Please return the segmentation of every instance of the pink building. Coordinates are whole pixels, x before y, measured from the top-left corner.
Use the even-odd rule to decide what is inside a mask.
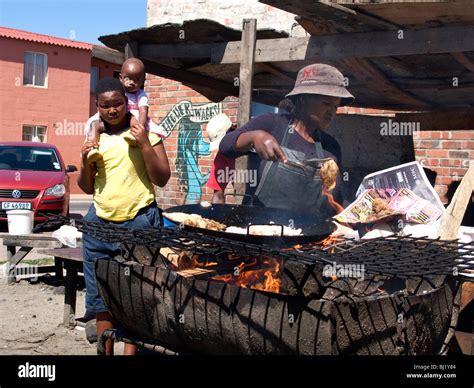
[[[34,140],[55,144],[59,149],[66,164],[80,165],[80,148],[83,142],[83,131],[85,122],[89,116],[95,112],[95,99],[93,93],[93,87],[98,79],[116,74],[120,71],[120,64],[101,59],[101,52],[112,50],[86,43],[13,29],[0,27],[0,105],[0,139],[5,141]],[[77,173],[71,173],[71,193],[81,193],[76,183]]]

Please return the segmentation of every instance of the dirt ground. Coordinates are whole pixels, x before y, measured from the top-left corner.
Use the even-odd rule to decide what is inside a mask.
[[[22,280],[14,284],[8,285],[4,276],[0,280],[0,355],[92,355],[96,354],[95,344],[90,344],[86,339],[84,328],[68,329],[62,326],[64,295],[64,287],[60,285],[52,285],[40,279],[33,283],[27,280]],[[77,317],[83,316],[84,311],[84,302],[85,292],[79,291],[77,297]]]
[[[0,271],[0,355],[96,355],[96,343],[91,344],[87,341],[84,327],[77,326],[73,329],[66,328],[62,325],[64,302],[64,286],[49,275],[39,277],[36,281],[22,280],[8,286],[4,271]],[[76,317],[82,317],[84,313],[85,290],[77,292]],[[118,343],[115,347],[115,354],[122,354],[124,344]]]

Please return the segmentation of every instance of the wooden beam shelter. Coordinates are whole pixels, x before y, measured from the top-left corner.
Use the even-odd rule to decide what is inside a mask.
[[[207,90],[209,91],[218,98],[223,99],[230,95],[238,96],[238,88],[232,84],[199,74],[174,68],[151,61],[142,58],[148,73],[158,74],[163,77],[171,79],[178,79],[180,80],[196,86],[198,91],[203,90]]]
[[[296,20],[312,35],[304,37],[288,37],[288,33],[269,29],[256,31],[254,66],[253,99],[258,102],[276,105],[292,87],[298,70],[308,64],[318,62],[330,64],[340,69],[349,82],[349,88],[356,98],[354,105],[358,107],[400,111],[426,111],[461,107],[474,108],[474,10],[457,1],[453,3],[433,2],[426,3],[412,2],[401,4],[384,2],[376,4],[361,1],[291,0],[262,0],[260,1],[297,14]],[[128,31],[100,38],[109,48],[130,52],[144,61],[148,72],[179,81],[216,102],[228,96],[239,96],[239,88],[233,83],[239,76],[243,47],[241,32],[211,20],[201,19],[176,24],[170,23]],[[120,64],[125,57],[95,47],[96,55]],[[185,31],[189,40],[177,39],[177,31]],[[420,10],[425,9],[430,16],[425,17]]]
[[[336,26],[343,30],[348,26],[352,29],[360,31],[366,31],[375,29],[384,30],[395,30],[401,28],[401,26],[378,17],[352,9],[337,3],[325,0],[300,0],[296,1],[290,0],[262,0],[261,2],[297,15],[301,17],[322,22],[321,24]]]
[[[92,57],[96,58],[116,64],[122,64],[125,59],[124,53],[111,49],[95,45],[92,48]]]
[[[435,110],[430,112],[408,113],[397,113],[395,116],[394,121],[406,123],[419,123],[420,129],[422,131],[435,131],[458,130],[466,130],[474,128],[474,108],[458,108],[460,109],[446,110]]]
[[[415,30],[389,31],[379,31],[359,33],[353,33],[312,37],[269,39],[257,40],[255,62],[276,62],[304,60],[321,61],[329,59],[356,58],[368,58],[390,56],[413,55],[474,51],[474,26],[451,27],[445,26],[444,27],[430,28]],[[212,53],[211,62],[224,64],[229,63],[238,63],[241,47],[241,42],[228,42],[224,52],[220,52],[222,45],[212,47]]]
[[[125,47],[124,53],[125,59],[128,59],[138,57],[138,49],[139,45],[138,42],[134,41],[132,42],[128,42]]]
[[[256,41],[255,63],[305,60],[319,61],[331,59],[356,58],[370,58],[390,56],[413,55],[474,51],[474,26],[442,26],[444,27],[428,28],[417,30],[377,31],[320,36],[268,39],[260,39]],[[151,60],[162,58],[210,58],[212,64],[225,64],[240,63],[242,45],[240,41],[220,43],[145,44],[140,46],[139,55],[144,56]]]
[[[239,75],[239,97],[238,120],[239,127],[243,125],[251,118],[252,96],[252,89],[254,66],[254,62],[255,52],[257,23],[256,19],[244,19],[243,23],[241,59]],[[248,156],[244,156],[236,159],[236,170],[246,170],[248,167]],[[245,193],[246,184],[243,182],[235,182],[234,187],[236,193],[241,195]]]

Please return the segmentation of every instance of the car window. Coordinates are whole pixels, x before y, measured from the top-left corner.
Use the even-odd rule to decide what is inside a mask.
[[[61,167],[57,153],[53,148],[34,147],[14,146],[0,146],[0,170],[22,170],[45,171],[60,171]]]

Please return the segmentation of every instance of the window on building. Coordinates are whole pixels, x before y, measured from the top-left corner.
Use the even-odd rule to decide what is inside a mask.
[[[47,54],[30,52],[25,52],[24,59],[24,65],[23,84],[26,85],[46,87],[48,65],[47,67]]]
[[[90,89],[91,93],[94,93],[95,89],[95,87],[99,79],[99,67],[93,66],[91,67],[90,78]]]
[[[46,126],[23,125],[22,137],[22,141],[30,141],[43,142],[45,141],[46,133]]]
[[[114,70],[113,73],[113,77],[119,79],[120,77],[120,70]]]

